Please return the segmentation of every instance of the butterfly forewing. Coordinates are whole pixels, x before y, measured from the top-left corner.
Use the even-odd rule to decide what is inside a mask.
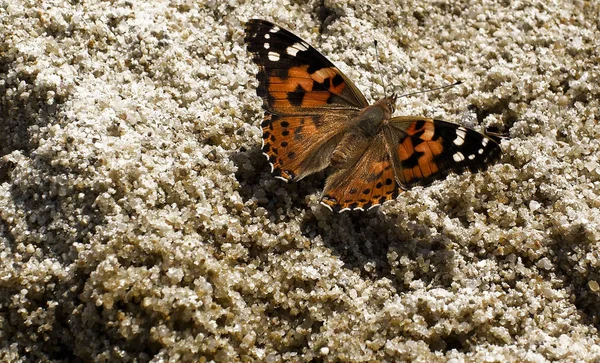
[[[368,105],[367,101],[350,80],[325,57],[303,40],[290,32],[272,23],[262,20],[252,19],[247,22],[245,40],[249,50],[253,55],[253,60],[259,66],[258,81],[259,79],[258,95],[263,98],[265,110],[269,112],[294,114],[298,113],[323,112],[323,108],[350,109],[360,110]]]
[[[392,161],[397,181],[404,188],[408,188],[418,185],[425,186],[430,184],[434,181],[442,179],[450,173],[461,173],[467,170],[474,172],[485,170],[489,164],[496,162],[501,157],[501,149],[496,141],[476,131],[454,124],[439,120],[419,117],[397,117],[392,119],[383,131],[387,143],[391,153]]]

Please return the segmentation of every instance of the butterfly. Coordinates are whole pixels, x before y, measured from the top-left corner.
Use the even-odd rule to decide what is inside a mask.
[[[387,96],[371,105],[353,83],[324,56],[306,42],[290,32],[268,21],[253,18],[245,24],[245,43],[259,69],[257,95],[263,99],[264,118],[261,124],[263,145],[261,150],[269,160],[273,175],[285,181],[296,181],[329,167],[333,170],[327,178],[320,202],[334,211],[358,209],[365,210],[396,198],[401,191],[415,186],[425,186],[452,173],[460,173],[466,170],[477,173],[500,159],[501,150],[497,141],[474,130],[444,121],[415,116],[392,117],[395,107],[396,95]]]

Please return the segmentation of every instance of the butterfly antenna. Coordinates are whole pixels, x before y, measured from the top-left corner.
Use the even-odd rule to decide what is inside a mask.
[[[457,82],[439,87],[434,88],[420,91],[409,93],[398,96],[398,98],[410,96],[423,93],[439,90],[456,86],[457,85],[462,84],[462,81],[457,81]]]
[[[387,91],[385,83],[383,80],[381,69],[380,60],[379,62],[378,47],[377,48],[378,43],[377,40],[374,40],[374,44],[376,55],[377,62],[379,74],[381,79],[384,90],[384,96],[387,97]]]

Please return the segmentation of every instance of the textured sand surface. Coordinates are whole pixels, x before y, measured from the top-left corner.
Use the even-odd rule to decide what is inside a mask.
[[[0,2],[0,361],[268,361],[463,361],[486,362],[600,361],[600,124],[600,11],[596,1],[533,1],[411,2],[299,1],[254,4],[235,1],[172,1],[136,2],[66,1],[30,2],[10,0]],[[272,177],[260,149],[261,101],[255,96],[256,70],[243,44],[243,22],[253,16],[274,21],[309,41],[344,71],[371,100],[381,98],[384,84],[398,92],[413,92],[461,80],[465,83],[444,92],[433,92],[400,99],[397,113],[436,117],[483,130],[490,127],[509,137],[502,142],[503,159],[483,174],[452,176],[427,188],[410,190],[376,211],[331,214],[317,203],[325,173],[289,185]],[[373,38],[379,40],[380,73],[377,68]]]

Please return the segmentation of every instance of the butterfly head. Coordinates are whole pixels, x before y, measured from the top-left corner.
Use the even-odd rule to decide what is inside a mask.
[[[390,97],[386,97],[387,100],[388,98],[388,105],[390,109],[391,114],[393,114],[395,111],[395,106],[397,98],[397,96],[394,92]]]
[[[384,110],[385,118],[388,120],[395,111],[395,106],[397,98],[396,94],[392,94],[391,96],[387,96],[381,99],[374,104],[374,106],[377,105],[383,108]]]

